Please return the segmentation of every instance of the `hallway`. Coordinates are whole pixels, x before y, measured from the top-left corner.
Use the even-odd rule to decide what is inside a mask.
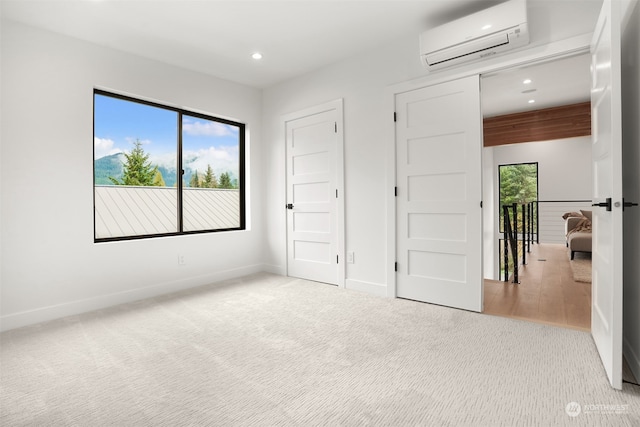
[[[487,314],[520,319],[586,331],[590,331],[591,319],[591,283],[576,282],[573,278],[568,249],[564,245],[554,244],[537,244],[531,246],[531,252],[527,254],[527,265],[520,266],[519,275],[520,284],[490,280],[484,280],[484,313]]]

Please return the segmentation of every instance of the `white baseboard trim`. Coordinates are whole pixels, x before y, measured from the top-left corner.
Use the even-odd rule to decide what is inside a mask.
[[[626,360],[633,374],[636,379],[640,380],[640,354],[636,353],[627,339],[623,337],[623,353]]]
[[[283,276],[287,276],[286,266],[273,265],[269,264],[263,264],[262,269],[263,273],[264,272],[280,275]]]
[[[182,280],[161,283],[156,285],[76,301],[0,316],[0,331],[4,331],[64,317],[75,315],[148,298],[227,280],[265,271],[263,264],[256,264],[189,278]]]
[[[354,290],[385,297],[387,296],[387,286],[383,284],[380,284],[350,279],[346,279],[345,284],[346,289]]]

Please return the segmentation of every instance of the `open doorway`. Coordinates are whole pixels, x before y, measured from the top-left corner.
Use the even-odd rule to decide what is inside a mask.
[[[567,246],[565,214],[575,212],[581,214],[590,210],[591,188],[590,83],[590,56],[585,53],[542,63],[482,75],[482,99],[485,133],[483,153],[484,247],[484,313],[518,318],[589,331],[591,310],[590,255],[586,250],[578,254],[575,262],[570,259],[571,250]],[[508,240],[505,254],[505,211],[510,217],[515,241]],[[517,179],[510,179],[508,194],[502,179],[510,173],[521,174]],[[579,279],[574,271],[580,262],[582,275]],[[530,173],[534,168],[535,164],[535,192]],[[584,274],[584,264],[589,271]]]

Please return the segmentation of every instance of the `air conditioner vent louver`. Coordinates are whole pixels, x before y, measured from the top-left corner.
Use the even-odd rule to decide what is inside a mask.
[[[462,45],[455,46],[443,51],[435,52],[431,54],[427,55],[425,59],[430,66],[433,66],[448,61],[453,60],[484,51],[490,50],[508,44],[509,40],[507,35],[503,33],[469,42]]]
[[[420,37],[421,53],[421,59],[424,65],[430,70],[442,68],[469,61],[481,59],[505,51],[528,44],[529,40],[526,16],[526,4],[524,0],[513,0],[460,19],[424,32]]]

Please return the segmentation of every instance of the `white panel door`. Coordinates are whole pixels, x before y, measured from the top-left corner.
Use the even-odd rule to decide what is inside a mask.
[[[287,121],[286,126],[287,184],[287,237],[288,275],[331,284],[338,284],[337,205],[337,148],[338,144],[337,121],[337,110],[330,110]]]
[[[622,226],[622,185],[621,98],[620,1],[605,0],[594,33],[591,47],[592,61],[592,87],[591,94],[592,116],[593,202],[605,205],[609,198],[611,207],[593,207],[592,296],[592,334],[611,385],[620,390],[622,386],[622,270],[623,243]]]
[[[397,95],[396,99],[397,247],[396,295],[400,297],[475,311],[482,311],[482,225],[481,202],[482,193],[481,176],[482,122],[479,89],[479,75],[466,78]]]

